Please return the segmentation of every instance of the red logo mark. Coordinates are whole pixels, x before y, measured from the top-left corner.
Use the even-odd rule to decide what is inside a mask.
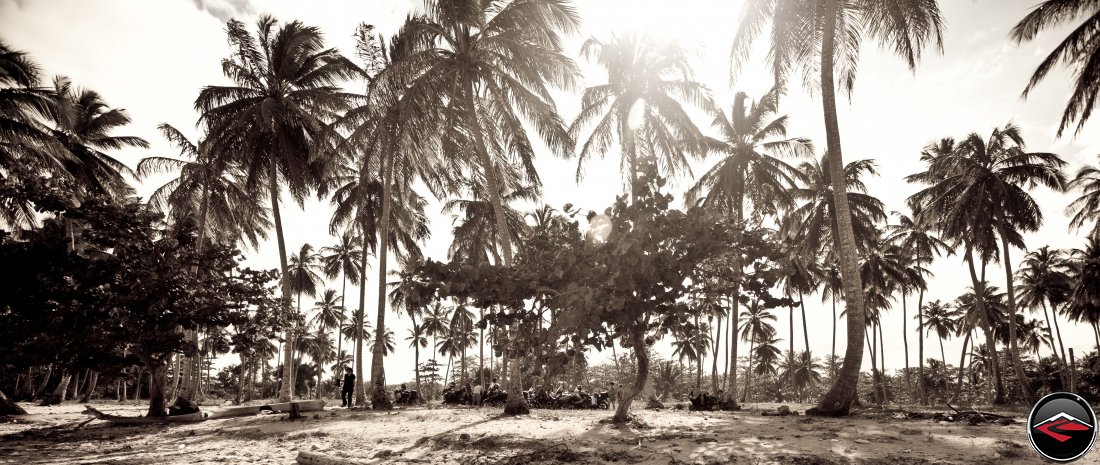
[[[1063,433],[1077,431],[1087,431],[1092,429],[1092,426],[1072,416],[1063,412],[1055,415],[1033,426],[1037,430],[1060,442],[1064,442],[1071,439],[1072,435],[1062,434]]]

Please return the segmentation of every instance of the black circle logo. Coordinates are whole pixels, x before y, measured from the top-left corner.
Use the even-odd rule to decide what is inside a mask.
[[[1095,413],[1087,402],[1078,395],[1065,392],[1048,394],[1035,404],[1028,418],[1028,436],[1033,446],[1039,454],[1049,460],[1061,463],[1067,463],[1082,457],[1091,449],[1097,434]]]

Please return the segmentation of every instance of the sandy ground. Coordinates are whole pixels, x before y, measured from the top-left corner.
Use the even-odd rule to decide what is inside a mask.
[[[755,408],[775,407],[768,404],[737,412],[635,411],[637,422],[617,428],[599,421],[611,416],[605,411],[538,410],[525,417],[500,417],[497,409],[415,408],[385,412],[333,409],[308,414],[304,420],[290,421],[281,415],[212,420],[199,423],[159,426],[123,427],[96,420],[78,428],[87,418],[78,404],[51,407],[26,406],[30,416],[0,419],[0,463],[33,464],[195,464],[218,463],[293,464],[300,450],[344,457],[351,463],[556,464],[560,463],[689,464],[992,464],[1044,463],[1032,452],[1022,425],[1026,413],[1014,412],[1018,421],[1012,425],[984,424],[974,426],[902,419],[884,413],[875,418],[820,419],[802,416],[764,417]],[[143,406],[102,403],[95,407],[112,414],[141,415]],[[1100,463],[1100,452],[1094,451],[1077,463]],[[802,412],[807,405],[792,405],[793,409]]]

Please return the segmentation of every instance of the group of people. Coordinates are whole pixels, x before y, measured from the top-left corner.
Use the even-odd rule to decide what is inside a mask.
[[[445,403],[452,404],[466,404],[479,406],[501,402],[507,399],[507,395],[501,388],[496,378],[492,378],[491,383],[485,386],[478,382],[472,386],[468,383],[460,387],[453,381],[446,386],[443,391],[443,398]]]
[[[688,397],[692,410],[734,410],[738,408],[733,395],[729,394],[723,389],[718,389],[713,396],[706,390],[692,388],[689,392]]]

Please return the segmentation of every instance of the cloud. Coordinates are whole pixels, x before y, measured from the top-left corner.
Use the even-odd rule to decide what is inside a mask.
[[[193,0],[194,4],[199,10],[209,14],[219,19],[220,21],[225,22],[232,18],[236,18],[240,19],[241,16],[249,16],[256,12],[249,0]]]

